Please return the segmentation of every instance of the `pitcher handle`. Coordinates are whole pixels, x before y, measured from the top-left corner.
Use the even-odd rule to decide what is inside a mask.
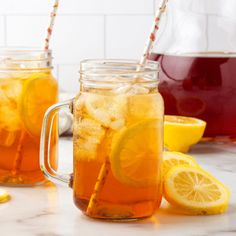
[[[48,179],[53,182],[57,182],[61,183],[62,182],[65,184],[70,185],[72,176],[69,174],[61,174],[56,171],[51,167],[50,162],[50,139],[54,118],[61,108],[68,107],[70,110],[72,114],[73,112],[73,99],[71,99],[66,101],[55,104],[48,108],[44,116],[40,140],[40,166],[41,170],[43,173],[47,178]],[[47,137],[48,139],[49,137],[48,142],[47,141]],[[46,156],[45,153],[45,149],[46,151]],[[46,147],[47,149],[44,148]]]

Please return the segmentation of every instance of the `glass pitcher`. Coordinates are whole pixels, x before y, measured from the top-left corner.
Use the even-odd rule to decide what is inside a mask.
[[[34,49],[12,49],[0,48],[0,185],[8,185],[25,186],[39,184],[46,180],[40,169],[39,162],[39,148],[41,127],[44,114],[48,107],[57,102],[58,92],[57,82],[52,75],[52,60],[51,51],[47,51]],[[55,169],[57,165],[57,144],[56,121],[52,128],[51,151],[51,158],[50,165]]]
[[[41,168],[46,176],[53,181],[58,180],[69,184],[74,190],[74,204],[87,215],[94,218],[121,220],[137,219],[147,217],[153,214],[160,204],[162,195],[161,172],[161,167],[163,143],[163,115],[164,111],[162,98],[157,89],[158,80],[157,75],[158,64],[152,61],[137,71],[140,65],[136,61],[115,60],[89,60],[81,62],[80,79],[80,92],[72,102],[68,101],[54,105],[46,113],[43,124],[41,140],[41,150],[40,154]],[[52,170],[47,163],[50,158],[46,151],[49,147],[50,132],[46,132],[50,126],[49,117],[53,116],[60,108],[71,106],[74,115],[73,132],[73,151],[74,169],[72,178],[68,175],[63,175]]]
[[[204,136],[210,139],[223,140],[236,140],[236,16],[235,12],[236,6],[236,1],[232,0],[169,0],[165,13],[161,19],[160,29],[157,35],[156,43],[150,57],[150,59],[160,62],[160,77],[159,90],[164,99],[166,114],[188,116],[200,118],[208,122]]]

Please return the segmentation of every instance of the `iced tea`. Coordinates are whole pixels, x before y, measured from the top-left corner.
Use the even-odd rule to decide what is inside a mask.
[[[57,83],[51,73],[50,69],[45,68],[37,69],[19,69],[0,71],[0,184],[15,185],[29,185],[42,182],[44,181],[44,177],[40,170],[39,163],[39,146],[41,127],[43,116],[46,109],[51,105],[57,101]],[[52,131],[51,148],[52,152],[51,165],[56,169],[56,143],[57,138],[56,131],[57,133],[56,121]]]
[[[162,144],[163,102],[161,97],[157,90],[147,89],[139,85],[131,85],[132,89],[129,88],[118,94],[109,91],[96,89],[81,93],[75,100],[74,105],[74,181],[73,183],[75,204],[86,214],[94,218],[117,219],[134,219],[147,217],[153,214],[160,204],[162,195],[161,184],[161,175],[160,171],[162,155]]]

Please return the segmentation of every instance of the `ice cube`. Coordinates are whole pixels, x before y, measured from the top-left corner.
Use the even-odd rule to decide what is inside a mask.
[[[22,91],[22,85],[20,81],[19,80],[7,79],[1,79],[0,82],[0,127],[4,127],[6,129],[10,131],[18,130],[21,126],[21,122],[19,114],[19,109],[20,99]]]

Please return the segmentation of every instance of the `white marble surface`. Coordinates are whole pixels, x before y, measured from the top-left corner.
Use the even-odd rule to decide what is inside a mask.
[[[212,173],[223,182],[231,188],[231,198],[228,212],[222,215],[210,216],[190,216],[180,215],[173,212],[164,204],[162,206],[152,218],[140,222],[124,223],[115,223],[96,221],[83,216],[79,210],[73,205],[72,196],[72,190],[66,187],[49,184],[43,186],[31,188],[6,188],[12,194],[12,200],[4,204],[0,204],[0,236],[29,236],[33,235],[40,236],[65,236],[69,235],[88,236],[103,236],[107,235],[118,236],[181,236],[236,236],[236,145],[200,144],[193,148],[191,152],[205,169]],[[61,158],[65,162],[64,167],[68,169],[72,153],[72,145],[70,140],[63,140],[60,146]]]

